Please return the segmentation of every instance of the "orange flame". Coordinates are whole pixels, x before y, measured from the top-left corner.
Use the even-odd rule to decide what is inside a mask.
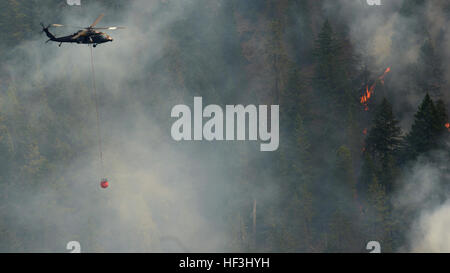
[[[386,75],[386,74],[390,72],[391,68],[389,66],[384,72],[382,76],[380,76],[380,79],[383,79]]]
[[[368,106],[368,102],[374,93],[375,88],[377,83],[377,81],[376,81],[371,85],[370,90],[368,85],[366,86],[366,90],[364,94],[362,95],[360,99],[360,103],[364,105],[364,110],[367,111],[369,110]],[[378,77],[378,80],[382,83],[380,84],[384,84],[384,77],[390,72],[391,68],[389,67],[388,67],[381,76]]]
[[[450,124],[448,121],[445,125],[446,128],[449,129],[450,129]]]

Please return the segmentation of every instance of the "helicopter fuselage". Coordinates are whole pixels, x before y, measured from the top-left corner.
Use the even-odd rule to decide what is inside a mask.
[[[98,44],[100,44],[108,42],[112,42],[114,40],[107,34],[102,32],[96,31],[89,31],[78,37],[77,36],[81,31],[77,32],[72,35],[60,37],[56,37],[51,33],[49,32],[48,28],[44,28],[43,30],[46,34],[49,39],[48,41],[50,41],[59,42],[60,44],[65,43],[89,44],[93,44],[95,46]]]

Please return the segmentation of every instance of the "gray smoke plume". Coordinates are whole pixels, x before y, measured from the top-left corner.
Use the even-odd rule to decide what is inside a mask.
[[[363,62],[367,64],[372,75],[377,76],[387,67],[392,67],[385,84],[386,88],[381,95],[375,88],[375,96],[386,96],[393,104],[394,110],[404,132],[409,131],[412,122],[412,118],[425,94],[424,90],[412,88],[414,79],[411,74],[420,59],[420,51],[426,39],[431,38],[436,53],[441,57],[443,73],[443,83],[440,96],[447,104],[450,100],[450,69],[449,65],[450,51],[449,37],[450,31],[447,27],[450,21],[448,1],[405,1],[401,0],[383,1],[381,6],[370,6],[364,1],[342,0],[344,1],[324,1],[322,6],[325,14],[335,23],[345,24],[352,43]],[[432,252],[449,252],[449,235],[446,225],[450,220],[448,212],[449,206],[448,196],[442,194],[448,192],[449,171],[448,167],[449,155],[448,150],[442,151],[436,151],[429,157],[422,158],[417,161],[412,169],[407,170],[399,182],[401,189],[392,199],[395,210],[411,213],[415,220],[405,229],[408,234],[408,243],[397,251]],[[423,4],[415,6],[412,13],[406,12],[401,9],[414,2]]]
[[[437,151],[426,157],[421,157],[411,169],[406,171],[400,182],[402,186],[398,193],[393,199],[394,208],[402,214],[406,213],[414,216],[412,221],[408,227],[406,227],[408,240],[407,244],[399,249],[399,251],[426,252],[450,252],[450,243],[448,229],[448,224],[450,221],[449,206],[450,198],[449,193],[450,170],[448,166],[449,149],[445,151]]]
[[[222,251],[232,249],[226,227],[238,222],[235,215],[228,215],[224,207],[236,193],[232,188],[241,160],[251,160],[243,150],[244,144],[177,144],[170,137],[170,109],[178,103],[193,104],[182,97],[192,98],[193,93],[208,90],[179,90],[176,84],[178,67],[168,67],[162,58],[171,58],[170,54],[189,53],[182,45],[174,45],[168,32],[180,24],[220,24],[220,20],[211,22],[201,18],[192,21],[192,14],[195,10],[194,1],[140,1],[131,1],[119,15],[103,5],[91,4],[83,10],[82,17],[73,11],[79,7],[64,10],[61,22],[49,22],[51,16],[39,18],[42,22],[72,25],[88,25],[101,13],[106,14],[100,25],[113,25],[126,26],[127,30],[108,33],[115,39],[113,43],[101,45],[94,49],[94,62],[100,107],[105,175],[100,172],[94,106],[91,96],[92,90],[89,47],[82,45],[62,45],[59,49],[56,43],[43,44],[46,38],[39,36],[14,48],[6,66],[9,78],[17,87],[14,93],[26,109],[35,130],[40,130],[43,119],[57,122],[60,117],[67,117],[69,111],[75,115],[71,119],[79,128],[58,127],[91,148],[78,151],[67,150],[73,154],[70,164],[54,164],[54,177],[43,176],[41,180],[47,185],[53,183],[54,187],[37,187],[32,190],[23,191],[12,181],[5,192],[17,193],[20,198],[8,200],[6,228],[11,235],[27,234],[22,243],[8,246],[10,250],[30,252],[65,251],[66,243],[73,240],[81,242],[81,251]],[[53,114],[44,103],[46,95],[59,97],[64,110]],[[110,179],[110,188],[101,190],[99,185],[102,174]],[[2,108],[5,115],[11,114],[14,103],[13,99]],[[57,36],[68,35],[67,31],[51,29]],[[46,92],[56,85],[62,87],[55,93]],[[186,37],[187,44],[197,40],[198,36]],[[199,49],[208,50],[208,44],[199,45]],[[155,77],[148,86],[148,77]],[[216,86],[219,92],[227,88]],[[256,155],[260,151],[252,146]],[[44,147],[38,153],[45,154]],[[140,100],[144,94],[148,99]]]

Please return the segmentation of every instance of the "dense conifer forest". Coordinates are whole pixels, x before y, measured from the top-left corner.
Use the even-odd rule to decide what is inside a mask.
[[[450,251],[450,243],[446,224],[450,221],[449,109],[450,95],[450,5],[449,1],[393,0],[378,7],[366,5],[366,1],[300,0],[81,0],[82,6],[70,6],[63,0],[5,0],[0,2],[0,252],[66,252],[66,243],[73,240],[80,241],[83,251],[147,251],[328,252],[366,252],[367,241],[379,241],[383,252],[426,251]],[[257,142],[174,141],[170,135],[172,106],[179,104],[192,105],[194,96],[201,96],[205,104],[280,105],[280,145],[275,152],[261,152]],[[56,23],[86,27],[101,13],[106,14],[100,25],[124,25],[127,29],[108,33],[115,41],[93,48],[104,149],[104,165],[111,184],[108,189],[100,189],[96,123],[92,89],[89,48],[84,45],[47,43],[39,25]],[[50,28],[58,36],[71,34],[79,29]]]

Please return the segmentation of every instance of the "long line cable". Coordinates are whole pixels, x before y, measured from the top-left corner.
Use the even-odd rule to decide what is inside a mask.
[[[96,87],[95,74],[94,63],[93,52],[93,48],[94,47],[90,46],[91,64],[92,81],[93,85],[93,97],[95,105],[96,115],[97,135],[98,138],[99,156],[100,165],[102,177],[104,177],[104,165],[103,160],[102,145],[102,141],[100,123],[100,116],[98,104],[98,99]]]

